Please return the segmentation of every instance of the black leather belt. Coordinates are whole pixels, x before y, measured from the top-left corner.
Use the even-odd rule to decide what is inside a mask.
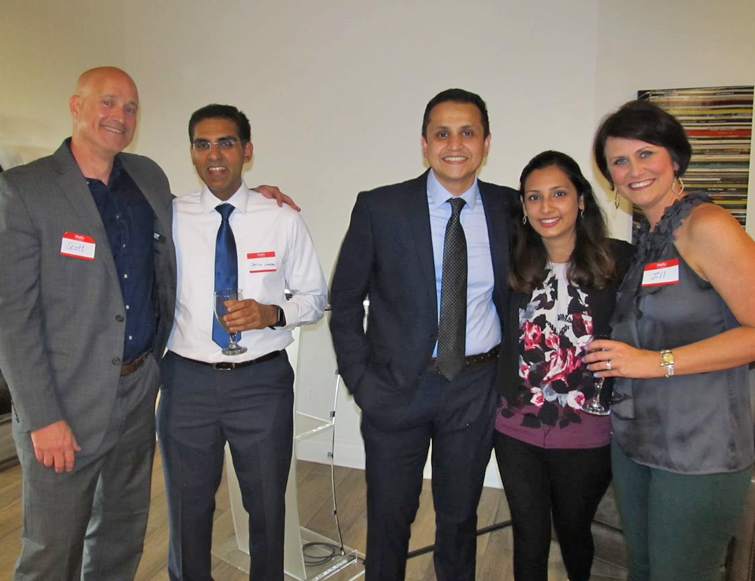
[[[476,366],[497,358],[500,350],[500,345],[497,345],[489,351],[484,353],[467,356],[465,358],[465,368],[468,368]],[[436,370],[437,358],[432,358],[430,364],[430,369]]]
[[[222,362],[212,363],[195,360],[181,356],[174,352],[169,353],[182,360],[196,364],[211,367],[216,370],[229,371],[237,369],[272,360],[281,355],[281,350],[272,352],[251,360],[240,362]]]
[[[141,367],[148,356],[150,352],[146,352],[129,362],[122,364],[120,374],[121,378],[127,376],[137,371]]]

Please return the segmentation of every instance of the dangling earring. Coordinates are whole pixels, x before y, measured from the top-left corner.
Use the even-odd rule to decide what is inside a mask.
[[[526,214],[524,215],[523,216],[522,221],[523,225],[526,225],[527,223],[527,218]]]
[[[681,178],[680,177],[676,177],[671,189],[672,193],[677,197],[681,197],[684,191],[685,187],[683,182]],[[677,181],[678,181],[679,187],[679,191],[675,191],[674,188],[674,184],[675,186]]]
[[[620,208],[621,198],[620,194],[618,190],[615,186],[614,186],[615,192],[615,197],[614,204],[616,209]]]
[[[585,212],[584,208],[580,210],[580,217],[583,218],[584,218],[584,210]]]

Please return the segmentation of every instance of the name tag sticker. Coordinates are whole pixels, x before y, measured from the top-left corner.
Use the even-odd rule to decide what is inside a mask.
[[[679,284],[679,259],[674,259],[667,261],[647,264],[644,270],[642,282],[642,287],[658,286],[675,284]]]
[[[250,273],[256,273],[277,272],[276,256],[274,250],[269,252],[249,253],[247,255],[247,260],[248,268]]]
[[[61,246],[61,255],[91,261],[93,261],[95,256],[95,249],[96,245],[94,239],[88,236],[67,232],[63,236]]]

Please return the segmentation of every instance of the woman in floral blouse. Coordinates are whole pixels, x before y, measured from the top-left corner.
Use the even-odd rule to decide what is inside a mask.
[[[496,454],[513,521],[514,547],[514,572],[516,581],[546,581],[552,518],[570,581],[588,581],[594,553],[590,525],[598,504],[611,479],[610,456],[611,418],[583,413],[580,406],[594,394],[594,377],[583,362],[587,346],[593,339],[609,333],[608,321],[613,310],[616,289],[632,256],[632,245],[607,238],[603,215],[590,186],[574,160],[561,152],[545,151],[531,160],[520,175],[520,196],[514,208],[514,235],[509,281],[512,288],[511,299],[503,327],[503,340],[497,384],[501,396],[496,423]]]

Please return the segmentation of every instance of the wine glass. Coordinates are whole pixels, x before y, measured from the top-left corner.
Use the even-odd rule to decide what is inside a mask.
[[[610,415],[610,410],[603,406],[600,400],[602,390],[605,379],[604,377],[595,377],[594,382],[595,390],[592,398],[581,406],[581,410],[592,415],[605,416]],[[611,338],[606,334],[599,334],[594,337],[594,340],[603,340]]]
[[[229,334],[230,342],[228,347],[222,350],[222,354],[232,356],[243,354],[247,351],[246,347],[239,345],[236,341],[237,333],[231,333],[223,318],[228,312],[226,303],[230,301],[238,301],[242,299],[242,289],[230,288],[214,292],[214,311],[216,319],[222,328]]]

